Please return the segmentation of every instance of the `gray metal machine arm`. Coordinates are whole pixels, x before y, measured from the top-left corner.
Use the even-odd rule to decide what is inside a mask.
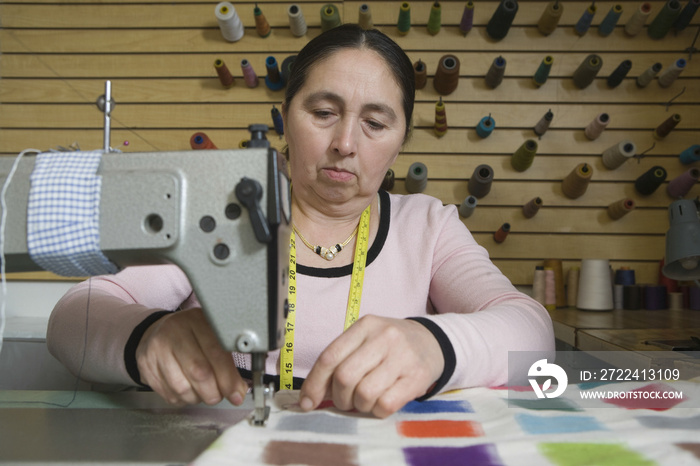
[[[265,126],[253,125],[249,149],[143,153],[105,153],[98,174],[102,176],[100,211],[100,250],[118,266],[170,263],[178,265],[188,277],[208,319],[225,349],[253,354],[255,411],[254,422],[262,425],[268,416],[264,400],[272,391],[261,383],[266,352],[281,347],[285,324],[291,211],[288,180],[275,150],[270,148],[264,136]],[[35,156],[25,156],[21,161],[6,193],[7,213],[5,244],[6,270],[11,272],[41,270],[30,258],[27,248],[27,208],[31,174],[35,160]],[[14,159],[0,160],[0,185],[4,184]]]

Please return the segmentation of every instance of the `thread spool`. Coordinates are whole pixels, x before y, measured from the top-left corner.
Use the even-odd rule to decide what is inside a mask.
[[[539,197],[535,197],[523,205],[522,211],[524,216],[527,218],[531,218],[535,216],[541,207],[542,207],[543,203],[542,199]]]
[[[420,59],[414,63],[414,71],[416,87],[416,90],[422,89],[425,87],[427,80],[427,67],[424,62],[423,63]]]
[[[506,238],[510,231],[511,227],[509,223],[503,223],[495,233],[494,232],[493,238],[495,242],[499,243],[499,244],[504,242]]]
[[[435,116],[434,131],[437,137],[441,137],[445,135],[448,129],[445,106],[443,102],[441,96],[435,107]]]
[[[608,125],[610,121],[609,114],[605,113],[600,113],[597,117],[593,119],[585,129],[585,136],[590,140],[596,140]]]
[[[549,55],[543,59],[533,77],[534,84],[538,87],[542,86],[547,80],[549,76],[553,62],[553,57]]]
[[[634,143],[628,140],[624,140],[614,145],[605,150],[602,154],[602,161],[606,168],[611,169],[615,169],[619,167],[636,154],[636,147]]]
[[[429,17],[427,25],[427,29],[429,34],[434,35],[438,34],[441,28],[441,6],[439,2],[435,1],[432,5],[430,10]]]
[[[321,21],[321,27],[323,33],[333,28],[341,25],[341,20],[338,9],[335,5],[331,4],[327,4],[322,7],[320,11]]]
[[[385,190],[386,191],[390,191],[394,188],[395,182],[395,172],[391,169],[389,169],[385,175],[385,176],[381,185],[381,189]]]
[[[493,89],[499,86],[503,80],[506,64],[506,60],[502,56],[498,56],[500,57],[495,58],[490,67],[485,77],[485,81],[487,86]]]
[[[659,140],[661,140],[668,136],[669,133],[680,123],[681,119],[681,115],[676,113],[672,115],[668,118],[662,123],[654,130],[654,137]]]
[[[277,61],[273,56],[268,56],[266,59],[265,64],[267,72],[265,79],[265,84],[270,90],[275,91],[282,89],[284,87],[285,83],[282,78]]]
[[[373,28],[373,21],[370,6],[366,3],[360,5],[359,10],[359,16],[358,23],[363,30],[368,30]]]
[[[273,126],[276,133],[281,137],[284,133],[284,128],[282,116],[278,109],[273,105],[271,112],[271,117],[273,122]]]
[[[700,177],[700,169],[696,167],[693,167],[670,181],[667,186],[667,191],[670,196],[675,199],[683,198],[692,188],[697,182]]]
[[[427,177],[428,173],[427,168],[422,162],[414,162],[409,168],[405,182],[406,188],[409,193],[420,193],[424,191],[427,185],[428,178]]]
[[[461,204],[458,210],[460,217],[467,218],[471,216],[477,206],[478,202],[477,198],[472,195],[468,195],[465,199]]]
[[[627,285],[623,287],[623,309],[628,310],[640,310],[642,307],[643,291],[641,286],[637,285]]]
[[[561,308],[566,307],[566,299],[564,278],[562,261],[558,259],[546,259],[543,264],[546,270],[549,268],[553,270],[554,274],[555,296],[555,303],[556,307]]]
[[[545,302],[546,275],[543,266],[536,266],[533,276],[533,298],[538,302],[544,306]]]
[[[544,135],[549,128],[554,115],[549,109],[545,114],[535,126],[533,129],[536,135],[540,136]]]
[[[660,166],[654,166],[635,180],[635,188],[641,195],[650,195],[664,182],[667,176],[666,170]]]
[[[282,80],[284,83],[288,82],[289,77],[291,73],[291,69],[293,64],[296,59],[296,55],[292,55],[284,59],[282,63],[280,71]]]
[[[472,29],[473,25],[474,5],[472,0],[468,0],[463,11],[463,12],[459,27],[460,31],[465,35]]]
[[[634,12],[629,19],[625,25],[624,29],[626,34],[630,36],[636,36],[643,28],[651,11],[651,4],[648,2],[643,2]]]
[[[400,6],[397,24],[397,28],[400,35],[406,35],[410,31],[411,25],[411,14],[410,3],[404,1]]]
[[[567,305],[570,307],[575,307],[577,302],[579,281],[580,277],[580,271],[579,267],[572,267],[568,270],[567,279]]]
[[[683,304],[683,294],[680,292],[668,292],[668,309],[672,311],[679,311],[684,309]]]
[[[254,13],[255,25],[256,31],[260,37],[265,38],[269,36],[271,31],[270,25],[261,9],[256,4],[254,8]]]
[[[479,122],[476,127],[476,131],[478,135],[482,138],[486,138],[492,133],[495,128],[495,120],[489,115],[482,118]]]
[[[603,20],[600,24],[598,28],[598,32],[600,36],[605,37],[609,36],[613,31],[623,11],[623,7],[619,4],[615,4],[609,11]]]
[[[537,25],[539,32],[546,36],[554,32],[559,22],[563,12],[563,5],[558,1],[553,1],[548,3],[539,20]]]
[[[614,283],[619,284],[624,286],[628,285],[632,285],[636,283],[635,272],[634,270],[627,267],[622,267],[615,271],[614,279]]]
[[[476,167],[472,175],[469,179],[467,186],[468,192],[476,198],[483,198],[490,192],[494,176],[494,172],[492,167],[486,164],[481,164]]]
[[[632,65],[631,60],[623,60],[608,78],[607,83],[610,88],[614,88],[618,86],[627,75],[631,69]]]
[[[633,200],[629,198],[624,198],[619,200],[608,205],[607,211],[610,218],[614,220],[618,220],[633,210],[635,206],[635,204]]]
[[[658,82],[661,87],[666,88],[672,85],[682,72],[686,65],[686,60],[682,58],[677,60],[668,68],[662,72],[659,76]]]
[[[700,161],[700,145],[695,144],[689,147],[682,152],[679,156],[681,163],[685,164],[689,164],[695,162]]]
[[[597,9],[593,2],[584,12],[580,18],[577,22],[574,29],[576,33],[580,36],[582,36],[586,34],[592,23],[592,21]]]
[[[556,308],[556,292],[555,277],[554,270],[550,268],[545,266],[544,268],[545,276],[545,300],[544,304],[545,308],[549,311],[554,311]]]
[[[527,139],[515,152],[511,158],[511,164],[514,169],[521,172],[527,170],[532,164],[538,148],[538,145],[536,141],[532,139]]]
[[[613,284],[613,291],[614,309],[616,310],[620,309],[624,309],[624,285]]]
[[[678,32],[679,32],[686,28],[690,23],[693,17],[700,6],[700,0],[689,0],[677,18],[672,27]]]
[[[680,2],[677,0],[669,0],[657,15],[652,21],[647,29],[648,36],[654,39],[661,39],[666,36],[681,12]]]
[[[433,82],[435,90],[442,95],[449,95],[457,88],[459,80],[459,74],[460,64],[459,59],[454,55],[449,54],[441,56]]]
[[[219,2],[215,9],[215,14],[221,32],[224,39],[230,42],[234,42],[240,40],[244,34],[244,27],[233,5],[229,2]]]
[[[196,132],[191,136],[190,141],[190,145],[192,149],[196,150],[213,149],[218,149],[215,145],[207,135],[203,132]]]
[[[241,59],[241,67],[243,74],[244,80],[247,87],[252,88],[257,87],[259,83],[258,78],[250,62],[246,59]]]
[[[643,88],[647,86],[662,69],[662,64],[657,62],[653,65],[647,69],[641,74],[637,78],[636,82],[639,87]]]
[[[501,40],[506,36],[512,24],[518,9],[518,4],[516,0],[502,0],[487,25],[486,30],[488,36],[495,40]]]
[[[667,291],[665,287],[656,285],[647,285],[643,287],[643,298],[644,308],[648,310],[662,310],[667,309]]]
[[[564,178],[562,185],[562,191],[568,198],[575,199],[581,197],[586,191],[593,174],[593,170],[591,166],[585,163],[581,163]]]
[[[665,264],[665,259],[663,258],[659,261],[658,276],[658,284],[662,285],[666,288],[669,293],[678,291],[679,288],[678,283],[676,280],[666,277],[663,273],[663,268]]]
[[[595,54],[589,54],[586,58],[579,66],[574,73],[573,78],[574,83],[578,88],[583,89],[587,87],[591,84],[602,67],[603,61],[601,57]]]
[[[239,149],[244,149],[248,148],[249,140],[241,140],[238,145]]]
[[[688,287],[688,309],[697,311],[700,310],[700,287],[694,286]]]
[[[216,59],[214,62],[214,67],[221,83],[224,88],[231,88],[234,84],[234,79],[224,61],[220,59]]]
[[[611,281],[611,275],[609,261],[606,259],[583,259],[581,263],[577,302],[576,307],[583,310],[598,311],[605,311],[612,310],[614,306],[612,293],[613,287]]]
[[[307,24],[304,17],[303,12],[300,6],[296,4],[291,4],[287,10],[291,34],[296,37],[301,37],[306,34],[308,29]]]

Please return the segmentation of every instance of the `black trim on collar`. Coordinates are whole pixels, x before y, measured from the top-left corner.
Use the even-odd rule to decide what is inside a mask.
[[[390,224],[391,208],[389,193],[381,189],[378,194],[381,205],[381,211],[379,227],[377,234],[373,243],[368,252],[366,266],[369,266],[382,250],[387,238]],[[352,275],[353,264],[348,264],[344,266],[331,268],[321,268],[305,266],[297,263],[297,273],[309,276],[328,278],[335,278]]]

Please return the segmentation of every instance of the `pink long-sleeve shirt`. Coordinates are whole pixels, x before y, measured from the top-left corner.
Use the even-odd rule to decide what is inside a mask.
[[[432,321],[439,330],[435,334],[444,350],[453,351],[454,361],[448,367],[442,390],[475,386],[496,386],[507,382],[508,351],[555,351],[551,320],[546,310],[536,301],[517,290],[489,259],[487,251],[477,243],[459,218],[455,206],[445,206],[437,199],[421,194],[403,196],[380,192],[381,212],[379,231],[369,250],[363,288],[360,316],[371,314],[395,318],[418,317]],[[116,275],[94,277],[73,287],[57,304],[50,318],[47,335],[48,350],[76,374],[83,359],[83,346],[86,324],[88,346],[81,373],[83,379],[99,383],[134,385],[124,362],[125,347],[134,329],[154,311],[185,309],[199,305],[185,274],[174,265],[128,267]],[[304,378],[324,348],[343,331],[352,266],[324,269],[306,267],[299,263],[297,270],[297,310],[296,315],[294,376]],[[279,375],[279,350],[268,355],[266,373]],[[238,365],[247,365],[244,358],[236,357]]]

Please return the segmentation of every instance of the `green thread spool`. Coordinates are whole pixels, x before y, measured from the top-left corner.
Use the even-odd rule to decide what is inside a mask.
[[[553,62],[553,57],[548,55],[543,59],[533,77],[534,84],[538,87],[542,86],[547,80],[550,73]]]
[[[592,167],[585,163],[581,163],[562,181],[562,191],[568,198],[575,199],[581,197],[586,191],[593,173]]]
[[[612,33],[623,11],[622,5],[617,4],[610,8],[608,13],[599,26],[598,30],[599,36],[606,37]]]
[[[445,135],[448,129],[446,116],[446,112],[444,103],[440,97],[435,107],[435,116],[434,131],[437,137],[441,137]]]
[[[663,139],[680,123],[681,119],[681,115],[676,113],[671,116],[667,119],[655,129],[654,133],[654,137],[659,140]]]
[[[557,27],[563,12],[563,5],[558,1],[552,1],[547,5],[540,18],[537,25],[539,32],[546,36],[552,33]]]
[[[428,178],[427,177],[428,173],[427,168],[422,162],[414,162],[409,168],[405,183],[406,190],[410,193],[420,193],[424,191],[427,185]]]
[[[416,90],[423,89],[427,82],[427,67],[424,62],[419,59],[414,65],[414,71],[416,87]]]
[[[589,54],[586,58],[579,66],[573,75],[573,79],[574,83],[578,88],[583,89],[587,87],[591,84],[602,67],[603,63],[602,58],[595,54]]]
[[[516,0],[502,0],[487,25],[486,30],[488,36],[495,40],[501,40],[507,35],[518,10],[518,4]]]
[[[667,176],[666,170],[660,166],[654,166],[635,180],[635,188],[641,195],[650,195],[664,182]]]
[[[363,30],[368,30],[373,28],[373,21],[371,12],[370,8],[368,4],[361,4],[359,8],[359,16],[358,23]]]
[[[321,21],[321,28],[323,33],[337,26],[341,25],[341,21],[340,17],[339,12],[336,6],[332,4],[327,4],[322,7],[320,11]]]
[[[398,32],[402,35],[406,35],[410,31],[411,25],[411,13],[410,4],[407,2],[403,2],[400,6],[398,19],[397,26]]]
[[[681,12],[681,6],[679,0],[669,0],[662,9],[652,21],[647,30],[649,36],[653,39],[660,39],[666,36]]]
[[[440,3],[436,1],[431,7],[427,28],[429,34],[434,35],[438,34],[441,28],[441,7]]]
[[[502,56],[498,56],[492,63],[486,75],[485,80],[487,86],[493,89],[499,86],[503,80],[506,64],[506,60]]]
[[[528,139],[518,148],[511,158],[511,164],[514,169],[521,172],[527,170],[532,164],[538,148],[538,145],[536,141],[532,139]]]

